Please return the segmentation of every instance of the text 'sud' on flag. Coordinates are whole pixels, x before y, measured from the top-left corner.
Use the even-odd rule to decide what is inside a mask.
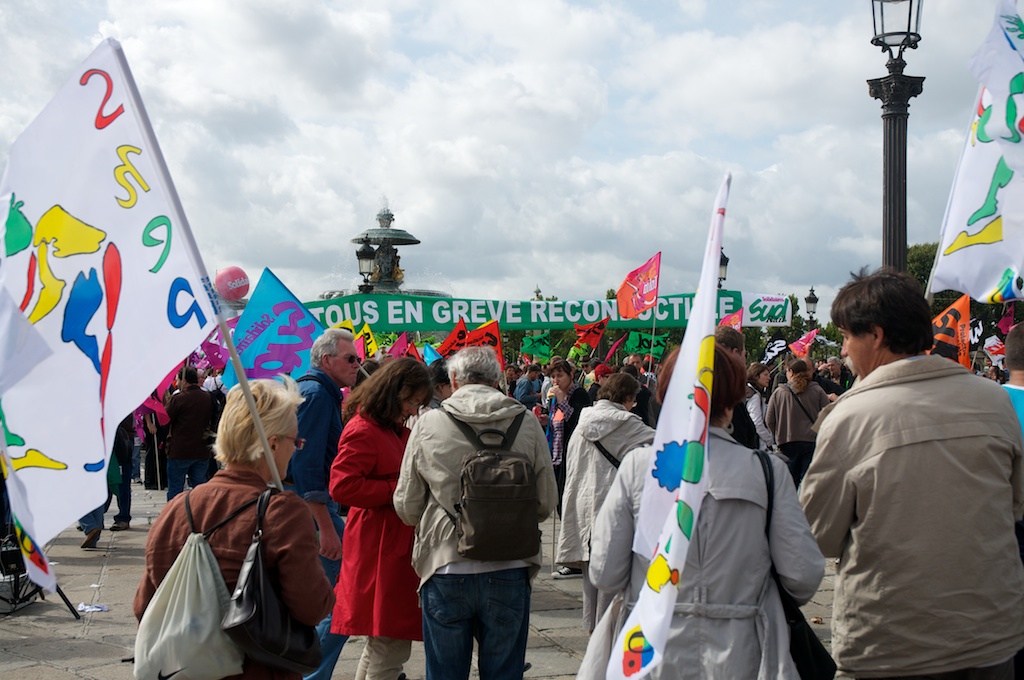
[[[8,492],[30,578],[52,590],[56,580],[39,548],[83,515],[106,502],[107,468],[117,424],[143,402],[165,374],[208,336],[215,319],[209,281],[121,48],[115,40],[102,42],[14,143],[0,185],[0,203],[5,213],[0,274],[0,299],[14,302],[21,320],[0,327],[0,374],[25,367],[8,353],[19,346],[10,333],[25,333],[25,320],[49,352],[16,382],[0,379]],[[0,305],[9,319],[14,312],[9,305]]]
[[[946,357],[961,364],[967,368],[971,368],[970,353],[970,299],[968,295],[963,295],[932,320],[935,343],[930,353]]]
[[[310,369],[310,353],[313,343],[324,331],[324,327],[279,279],[266,267],[234,329],[233,341],[248,379],[274,378],[282,373],[297,379]],[[228,364],[223,376],[223,384],[230,388],[239,381],[232,364]]]
[[[610,320],[610,316],[593,323],[584,325],[574,324],[574,328],[578,336],[576,341],[573,347],[578,347],[585,344],[592,348],[596,347],[604,333]]]
[[[1022,270],[1024,266],[1024,110],[1020,96],[1024,89],[1024,26],[1013,0],[998,0],[992,29],[972,59],[970,67],[981,86],[972,109],[972,118],[955,175],[942,227],[939,247],[929,287],[932,292],[953,289],[988,304],[1022,298]]]
[[[616,296],[619,315],[620,319],[630,319],[635,318],[641,313],[654,306],[657,302],[661,252],[659,252],[641,266],[628,274],[619,288]]]
[[[727,174],[718,194],[706,244],[701,274],[688,325],[658,423],[643,491],[633,544],[633,552],[652,558],[636,604],[615,640],[607,669],[608,680],[636,680],[649,674],[663,660],[690,541],[699,520],[702,501],[708,486],[707,466],[708,429],[713,385],[717,279],[730,178]]]
[[[469,333],[464,319],[460,317],[455,327],[436,350],[441,357],[447,358],[465,346]]]

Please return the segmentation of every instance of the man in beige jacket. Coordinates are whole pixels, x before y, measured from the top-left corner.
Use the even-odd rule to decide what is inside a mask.
[[[1013,678],[1013,654],[1024,645],[1024,572],[1015,541],[1014,522],[1024,516],[1024,469],[1021,430],[1006,393],[994,382],[980,379],[949,359],[924,354],[933,344],[930,311],[914,278],[885,270],[868,275],[863,272],[840,290],[830,311],[843,336],[843,352],[859,380],[818,418],[817,448],[799,496],[823,555],[838,558],[831,645],[841,674],[859,678],[919,677],[981,680]]]

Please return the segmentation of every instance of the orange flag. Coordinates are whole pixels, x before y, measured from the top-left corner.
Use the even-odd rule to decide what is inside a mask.
[[[969,295],[963,295],[935,318],[932,323],[935,343],[930,353],[939,355],[958,362],[966,368],[971,369],[970,352],[970,299]]]
[[[659,252],[642,266],[628,274],[618,290],[616,296],[619,315],[620,319],[630,319],[635,318],[644,311],[654,306],[657,302],[661,252]]]

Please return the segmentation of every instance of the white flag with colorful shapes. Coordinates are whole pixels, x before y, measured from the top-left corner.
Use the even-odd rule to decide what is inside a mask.
[[[725,214],[731,180],[727,173],[718,193],[706,245],[702,270],[688,326],[665,399],[653,446],[654,454],[646,480],[632,550],[641,555],[653,555],[638,601],[615,642],[607,671],[608,679],[635,679],[647,675],[663,658],[678,592],[678,585],[707,485],[707,446],[713,372],[716,319],[717,281]]]
[[[995,22],[985,42],[972,58],[971,70],[981,84],[970,126],[954,180],[941,233],[940,243],[929,286],[931,292],[951,289],[964,293],[979,301],[997,303],[1023,297],[1021,273],[1024,268],[1024,101],[1020,95],[1024,94],[1024,25],[1013,0],[1001,0],[996,9]]]
[[[13,145],[0,184],[0,205],[7,210],[0,261],[0,296],[9,296],[50,354],[27,369],[8,353],[19,343],[10,337],[17,325],[0,327],[0,376],[4,446],[3,466],[19,539],[31,579],[52,590],[56,580],[41,547],[78,518],[106,502],[108,464],[118,423],[142,403],[164,376],[207,337],[216,319],[209,282],[120,46],[111,39],[100,44]]]

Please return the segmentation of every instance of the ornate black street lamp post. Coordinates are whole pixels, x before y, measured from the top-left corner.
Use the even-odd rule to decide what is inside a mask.
[[[720,258],[718,280],[718,290],[722,289],[722,284],[727,277],[727,273],[729,261],[729,258],[724,254],[724,250],[721,250],[720,254]]]
[[[873,17],[875,34],[871,42],[888,54],[887,68],[890,74],[886,77],[868,80],[870,96],[882,101],[883,137],[883,242],[882,265],[906,272],[907,239],[906,234],[906,199],[907,125],[909,100],[922,92],[924,78],[904,75],[905,62],[902,57],[906,48],[915,49],[921,38],[919,29],[922,0],[872,0]]]
[[[810,289],[809,295],[804,298],[805,308],[809,317],[809,324],[812,331],[816,326],[814,317],[819,299],[816,295],[813,286]]]
[[[367,238],[364,238],[361,246],[356,252],[359,272],[363,279],[363,283],[357,288],[361,294],[370,294],[373,290],[373,285],[369,283],[369,277],[373,274],[374,270],[376,253],[374,249]]]

